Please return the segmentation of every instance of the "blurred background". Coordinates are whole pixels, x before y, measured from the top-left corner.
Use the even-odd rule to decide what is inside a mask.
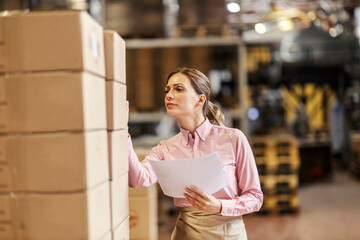
[[[360,0],[143,0],[1,0],[0,10],[28,9],[32,11],[66,9],[86,10],[106,29],[115,29],[126,42],[127,99],[130,103],[129,131],[132,136],[134,145],[140,156],[163,139],[169,138],[177,133],[179,126],[173,118],[167,116],[164,107],[164,89],[168,74],[182,65],[197,68],[208,76],[212,85],[212,100],[224,111],[227,126],[241,129],[246,134],[253,149],[264,194],[264,204],[260,212],[244,216],[249,239],[360,239],[360,124]],[[177,214],[178,209],[172,205],[172,199],[163,195],[159,187],[155,186],[157,193],[149,193],[149,198],[153,198],[154,204],[148,206],[159,209],[147,215],[142,233],[132,232],[131,239],[169,239]]]

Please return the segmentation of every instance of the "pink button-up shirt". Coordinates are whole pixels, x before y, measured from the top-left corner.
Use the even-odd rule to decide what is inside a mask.
[[[222,207],[220,215],[229,216],[239,216],[259,210],[263,201],[263,195],[261,191],[258,173],[253,154],[249,144],[244,134],[238,129],[224,127],[211,124],[207,118],[196,130],[194,140],[190,132],[184,129],[178,134],[168,140],[162,141],[147,154],[144,160],[140,163],[137,156],[134,152],[130,137],[129,140],[129,185],[134,188],[144,186],[148,186],[156,182],[157,178],[150,165],[147,159],[158,160],[172,160],[198,157],[210,154],[214,152],[218,152],[222,165],[226,181],[226,186],[212,195],[221,201]],[[186,207],[193,206],[184,198],[174,198],[174,205],[180,207]]]

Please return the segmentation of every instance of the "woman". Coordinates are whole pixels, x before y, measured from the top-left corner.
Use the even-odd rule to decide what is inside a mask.
[[[181,128],[180,133],[168,140],[162,141],[147,154],[144,160],[140,164],[131,143],[129,140],[129,183],[130,187],[148,186],[156,182],[157,178],[147,159],[158,160],[172,160],[204,156],[217,151],[220,157],[226,181],[226,187],[209,196],[193,186],[185,189],[184,198],[175,198],[173,203],[181,209],[171,239],[177,240],[196,239],[247,239],[246,230],[241,216],[259,210],[262,204],[263,196],[260,187],[258,174],[252,151],[244,134],[239,130],[225,127],[223,114],[216,106],[209,101],[210,95],[210,83],[207,77],[198,70],[190,68],[180,68],[169,75],[165,89],[165,104],[168,115],[173,116],[178,120]]]

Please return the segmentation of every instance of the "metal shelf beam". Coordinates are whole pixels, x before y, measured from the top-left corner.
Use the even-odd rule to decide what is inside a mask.
[[[125,39],[126,44],[126,48],[130,49],[147,48],[155,48],[178,47],[183,47],[206,46],[220,46],[235,45],[242,44],[243,42],[240,37],[207,37],[205,38],[183,38],[171,39],[173,38],[165,39]]]

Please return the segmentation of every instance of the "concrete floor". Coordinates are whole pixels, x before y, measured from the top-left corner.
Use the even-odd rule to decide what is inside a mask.
[[[346,172],[338,172],[334,174],[332,181],[324,183],[317,183],[299,187],[300,210],[298,214],[290,215],[273,215],[263,216],[251,215],[245,217],[245,223],[247,228],[249,240],[316,240],[360,240],[360,182],[352,177]]]
[[[319,183],[314,183],[299,187],[300,212],[296,214],[278,215],[274,214],[270,215],[249,215],[244,217],[244,221],[246,226],[249,240],[360,240],[360,181],[352,177],[348,172],[336,171],[331,181]],[[175,222],[175,218],[170,218],[168,222],[168,231],[160,231],[159,240],[166,240],[170,239],[171,231]]]

